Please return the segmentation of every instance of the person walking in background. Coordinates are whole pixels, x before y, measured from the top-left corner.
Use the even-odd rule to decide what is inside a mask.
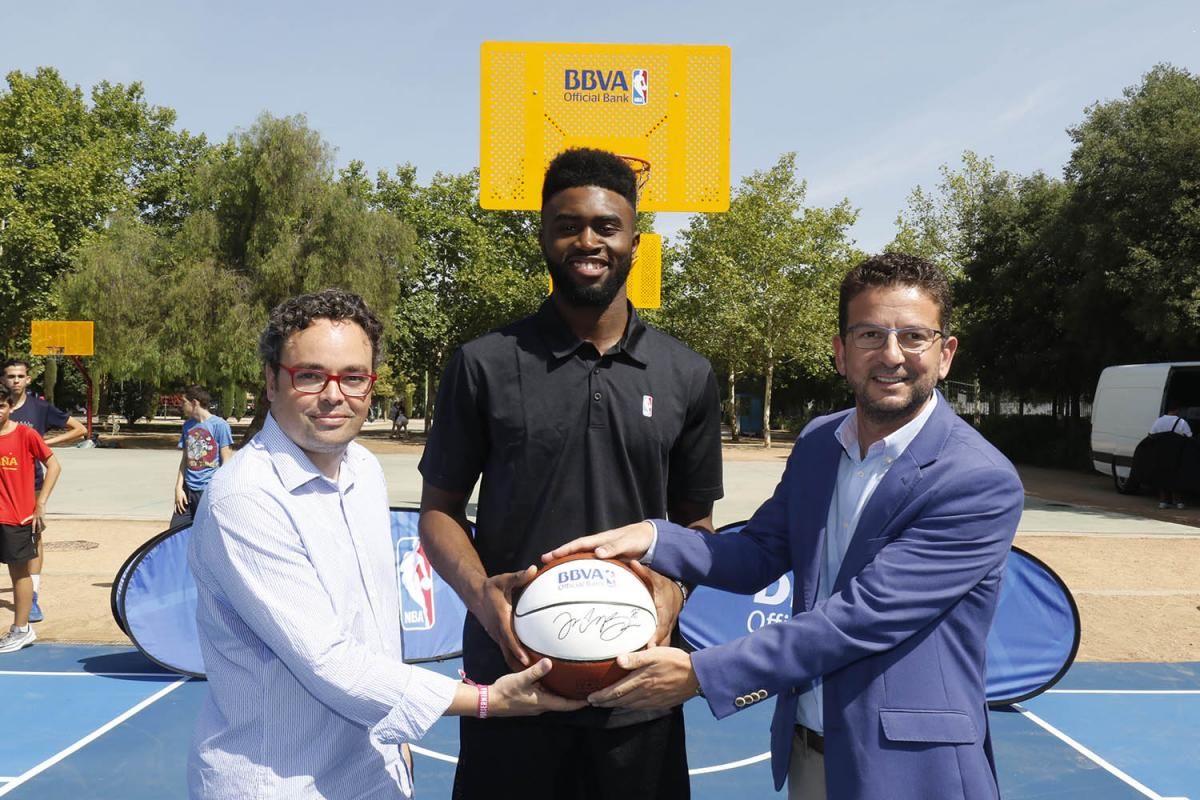
[[[45,525],[46,504],[61,472],[57,459],[39,434],[12,419],[14,393],[6,386],[0,386],[0,560],[7,565],[13,587],[14,603],[14,621],[9,630],[0,640],[0,653],[14,652],[35,643],[37,636],[30,624],[30,614],[33,598],[30,564],[40,550],[39,541]],[[34,493],[34,463],[43,466],[45,471],[41,487]]]
[[[395,438],[400,438],[402,433],[407,432],[408,418],[404,412],[403,407],[399,399],[395,399],[391,405],[390,414],[390,419],[392,422],[390,437]]]
[[[227,421],[209,411],[211,397],[208,391],[197,385],[191,385],[184,390],[181,411],[185,419],[178,446],[182,452],[175,485],[174,511],[169,526],[174,527],[191,521],[203,493],[217,469],[233,456],[231,429]]]

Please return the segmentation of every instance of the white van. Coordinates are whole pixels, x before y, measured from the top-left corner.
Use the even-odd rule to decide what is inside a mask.
[[[1200,361],[1112,366],[1104,369],[1098,383],[1092,405],[1091,454],[1094,468],[1105,475],[1112,475],[1118,492],[1135,494],[1138,489],[1129,479],[1135,447],[1146,437],[1153,422],[1170,408],[1178,408],[1194,431],[1200,431]]]

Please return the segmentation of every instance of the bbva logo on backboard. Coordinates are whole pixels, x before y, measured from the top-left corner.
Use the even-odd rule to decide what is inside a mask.
[[[623,70],[582,69],[565,69],[564,74],[564,102],[575,102],[631,103],[635,105],[646,105],[648,101],[648,69],[633,69],[631,81]]]
[[[400,586],[401,624],[402,630],[413,631],[433,629],[435,622],[435,611],[433,569],[421,546],[418,537],[406,537],[398,540],[396,544],[399,558],[399,578]]]

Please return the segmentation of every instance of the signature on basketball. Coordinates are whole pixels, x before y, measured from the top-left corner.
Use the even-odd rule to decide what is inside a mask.
[[[597,613],[594,608],[590,608],[580,618],[565,610],[554,617],[554,623],[559,626],[558,638],[563,641],[574,634],[585,635],[597,635],[601,641],[611,641],[620,637],[629,630],[641,627],[644,616],[638,608],[627,611],[616,611],[605,614]]]

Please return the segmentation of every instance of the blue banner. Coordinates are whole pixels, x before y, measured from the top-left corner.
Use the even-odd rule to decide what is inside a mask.
[[[405,663],[414,663],[455,657],[461,654],[463,625],[466,614],[466,607],[448,584],[435,573],[420,544],[417,527],[419,515],[418,509],[393,509],[391,529],[400,597],[400,619]]]
[[[993,707],[1006,705],[1036,696],[1057,682],[1072,664],[1079,644],[1080,626],[1078,612],[1068,587],[1047,565],[1015,546],[1009,554],[994,620],[987,642],[987,700]],[[792,577],[790,573],[755,595],[738,595],[698,585],[680,616],[680,630],[686,642],[697,649],[732,640],[770,624],[789,620],[792,607]],[[745,521],[720,528],[720,535],[736,535],[744,527]]]
[[[1010,553],[987,648],[987,699],[992,706],[1008,705],[1041,693],[1058,681],[1073,662],[1080,640],[1079,614],[1067,586],[1048,566],[1015,546]],[[204,675],[195,626],[196,590],[186,559],[191,527],[182,527],[154,537],[128,560],[114,580],[113,604],[118,623],[145,656],[165,667],[188,675]],[[406,663],[417,663],[460,656],[466,607],[445,581],[436,574],[420,545],[417,525],[420,512],[414,508],[395,508],[391,515],[391,531],[400,601],[400,624]],[[792,582],[790,573],[754,595],[738,595],[700,586],[693,592],[680,618],[680,631],[691,648],[699,649],[734,639],[769,625],[788,621],[792,606]],[[744,521],[720,528],[719,535],[738,535]]]

